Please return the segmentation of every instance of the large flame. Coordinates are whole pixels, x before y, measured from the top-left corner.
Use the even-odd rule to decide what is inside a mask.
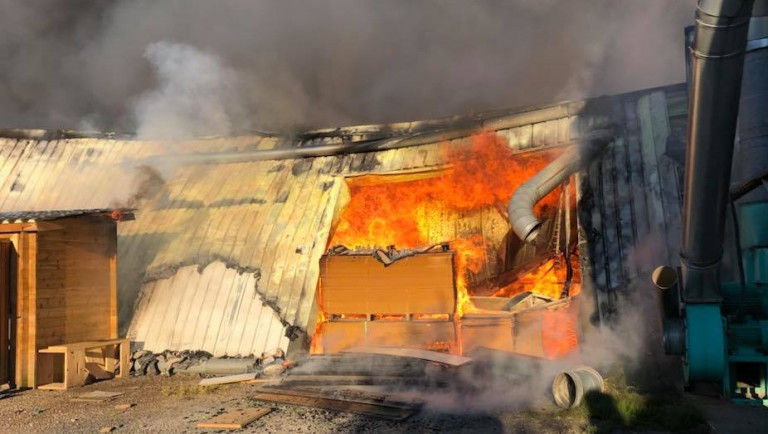
[[[517,155],[507,145],[506,139],[494,133],[485,132],[472,136],[468,145],[442,144],[441,159],[448,167],[433,176],[409,181],[372,183],[349,181],[351,200],[343,211],[329,245],[344,245],[350,248],[377,248],[393,245],[400,249],[417,248],[440,242],[449,242],[455,253],[456,282],[458,295],[457,314],[475,310],[469,299],[467,275],[478,271],[487,264],[487,244],[480,234],[459,235],[457,239],[436,239],[433,228],[441,226],[446,214],[468,213],[491,207],[505,211],[510,196],[521,184],[534,175],[559,154],[559,150],[540,151]],[[537,204],[536,211],[541,213],[557,205],[559,191],[553,191]]]
[[[489,266],[489,253],[494,254],[494,247],[481,234],[453,227],[451,222],[483,210],[494,209],[506,217],[506,206],[512,193],[562,152],[558,149],[515,154],[508,146],[505,138],[489,131],[474,135],[466,144],[443,144],[440,149],[441,169],[432,172],[397,176],[366,176],[347,180],[351,199],[341,213],[328,246],[343,245],[351,249],[370,249],[394,246],[399,249],[414,249],[447,242],[454,253],[455,280],[457,295],[454,317],[457,323],[465,313],[480,312],[471,302],[471,278]],[[551,259],[526,276],[509,286],[497,290],[495,295],[508,297],[526,289],[558,299],[565,279],[565,267],[555,267],[555,261]],[[534,210],[539,216],[557,207],[560,191],[558,187],[538,203]],[[320,339],[313,339],[312,353],[322,351],[318,347]],[[321,324],[326,319],[318,312],[318,338]],[[578,283],[571,286],[571,296],[578,292]],[[456,230],[440,230],[447,226]]]
[[[478,273],[486,263],[487,243],[481,235],[477,234],[466,238],[456,240],[450,243],[451,249],[455,251],[454,261],[457,272],[455,281],[457,294],[456,316],[460,318],[465,313],[471,313],[480,311],[471,303],[467,279],[467,273]]]
[[[547,260],[532,271],[524,274],[508,285],[498,289],[493,294],[493,296],[502,297],[510,297],[525,291],[531,292],[555,299],[560,298],[563,287],[567,279],[567,270],[565,261],[562,256]],[[580,291],[580,286],[579,257],[575,254],[570,257],[571,263],[571,267],[573,274],[568,293],[569,296],[577,295]]]
[[[560,152],[556,150],[533,152],[516,156],[508,146],[505,139],[493,133],[481,133],[472,137],[469,146],[445,144],[441,145],[441,155],[443,163],[450,166],[431,177],[402,182],[386,182],[374,183],[349,181],[349,188],[352,199],[343,211],[331,241],[331,245],[342,244],[350,248],[369,248],[394,245],[400,248],[414,248],[430,244],[430,219],[440,218],[440,211],[475,211],[490,207],[505,209],[509,198],[516,188],[540,170]],[[537,206],[537,211],[555,206],[559,193],[555,191],[546,196]]]

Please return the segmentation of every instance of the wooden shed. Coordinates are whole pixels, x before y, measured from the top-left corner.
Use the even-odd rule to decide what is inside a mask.
[[[36,387],[41,384],[54,382],[53,375],[63,376],[62,367],[40,366],[40,349],[68,343],[112,339],[117,338],[116,250],[117,242],[116,221],[109,210],[78,210],[74,211],[61,211],[0,213],[0,324],[0,384],[7,383],[17,387]]]

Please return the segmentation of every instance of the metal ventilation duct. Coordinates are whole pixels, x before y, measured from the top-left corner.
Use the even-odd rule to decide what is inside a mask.
[[[682,248],[681,255],[683,283],[686,301],[716,301],[719,295],[719,266],[722,255],[726,207],[728,200],[732,161],[747,36],[753,4],[753,0],[699,0],[696,16],[695,42],[692,51],[693,56],[686,165]]]
[[[612,128],[606,128],[590,131],[586,136],[582,144],[570,146],[557,158],[516,190],[510,200],[508,207],[508,216],[513,229],[520,239],[527,242],[533,242],[537,236],[541,222],[533,213],[533,207],[545,196],[564,181],[573,173],[592,161],[614,138],[614,132]]]

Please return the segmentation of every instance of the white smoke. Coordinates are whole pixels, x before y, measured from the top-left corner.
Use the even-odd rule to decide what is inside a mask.
[[[227,68],[219,58],[189,45],[164,42],[157,42],[149,45],[146,49],[144,55],[151,64],[157,75],[157,87],[141,95],[136,101],[133,107],[139,138],[152,139],[181,140],[203,135],[225,135],[233,133],[233,125],[242,124],[246,111],[238,92],[238,76],[232,69]]]

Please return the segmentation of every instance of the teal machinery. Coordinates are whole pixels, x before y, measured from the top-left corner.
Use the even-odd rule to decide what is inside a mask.
[[[658,267],[653,274],[654,284],[661,290],[662,310],[664,318],[664,346],[667,353],[682,356],[686,383],[721,383],[723,394],[737,402],[768,405],[768,255],[768,0],[699,0],[691,54],[689,116],[685,177],[683,231],[679,267]],[[723,258],[724,249],[729,253]]]

